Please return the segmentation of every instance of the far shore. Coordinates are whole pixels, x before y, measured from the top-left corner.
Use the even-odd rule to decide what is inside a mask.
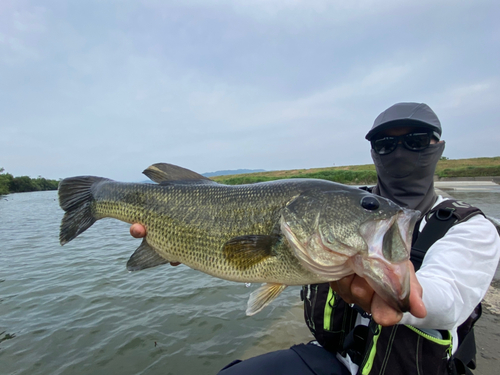
[[[500,176],[494,176],[472,177],[445,177],[441,178],[435,175],[434,180],[435,184],[437,183],[444,184],[448,184],[452,185],[455,184],[460,185],[464,183],[485,184],[500,184]]]
[[[480,188],[485,189],[498,187],[500,184],[500,178],[479,179],[477,178],[454,178],[452,179],[440,179],[434,181],[434,185],[436,189],[440,189],[444,191],[462,190],[467,188],[476,189]]]

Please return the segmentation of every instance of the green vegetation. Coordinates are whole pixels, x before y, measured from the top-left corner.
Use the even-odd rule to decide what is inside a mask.
[[[232,185],[247,184],[289,178],[315,178],[328,180],[345,184],[366,185],[375,184],[377,180],[375,168],[373,164],[324,168],[302,169],[252,173],[248,174],[230,175],[211,177],[214,181],[225,184]],[[463,159],[451,160],[443,156],[438,163],[436,170],[437,178],[478,177],[500,177],[500,157]],[[41,177],[33,179],[27,176],[15,177],[8,173],[4,173],[4,169],[0,167],[0,195],[17,192],[52,190],[57,190],[59,181],[46,179]]]
[[[231,185],[245,184],[268,181],[289,178],[312,178],[323,179],[348,184],[372,184],[376,182],[377,176],[375,171],[364,170],[360,171],[340,170],[324,170],[320,171],[312,171],[292,173],[285,176],[265,176],[267,175],[254,176],[253,174],[225,176],[214,177],[213,179],[220,183]]]
[[[8,173],[4,173],[4,169],[0,167],[0,195],[19,192],[41,191],[50,190],[57,190],[59,182],[60,181],[47,179],[40,177],[33,179],[27,176],[15,177]]]
[[[466,159],[450,160],[448,159],[439,161],[436,171],[436,175],[440,178],[472,177],[481,177],[490,176],[495,177],[500,176],[500,157],[493,157],[491,158],[480,158]]]
[[[454,177],[475,177],[496,176],[500,176],[500,166],[495,166],[479,167],[467,166],[469,167],[457,168],[452,168],[444,169],[436,173],[439,178]]]
[[[3,174],[4,170],[3,168],[0,168],[0,195],[7,194],[9,193],[9,188],[10,182],[12,179],[13,178],[12,175],[4,173]]]
[[[376,183],[377,179],[375,168],[373,164],[323,168],[262,172],[248,174],[221,176],[212,177],[212,179],[220,183],[232,185],[254,183],[289,178],[318,178],[346,184],[367,185]],[[489,176],[493,177],[500,176],[500,157],[484,158],[462,159],[451,160],[443,156],[438,163],[436,170],[436,176],[439,178],[472,177],[480,177]]]

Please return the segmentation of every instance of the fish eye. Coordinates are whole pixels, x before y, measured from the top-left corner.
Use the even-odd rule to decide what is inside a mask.
[[[380,203],[375,197],[371,196],[366,196],[361,199],[361,206],[366,209],[372,211],[373,211],[379,208],[380,207]]]

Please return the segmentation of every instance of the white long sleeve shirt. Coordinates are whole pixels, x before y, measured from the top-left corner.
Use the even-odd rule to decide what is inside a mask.
[[[423,289],[423,301],[427,310],[427,317],[419,319],[406,312],[399,324],[411,325],[418,328],[429,329],[451,330],[453,335],[453,342],[457,343],[457,327],[465,321],[484,297],[494,276],[500,257],[500,238],[493,224],[482,215],[476,215],[466,221],[453,226],[446,234],[429,248],[425,256],[421,267],[416,273],[417,278]],[[423,229],[426,224],[424,219],[421,224],[419,230]],[[436,205],[442,202],[443,198],[439,195]]]
[[[455,225],[440,239],[433,244],[427,251],[420,269],[416,273],[417,278],[423,289],[423,301],[427,310],[427,316],[423,318],[417,318],[406,312],[399,324],[411,325],[420,329],[450,330],[453,338],[453,353],[456,349],[456,343],[458,342],[457,329],[470,315],[474,309],[482,300],[487,292],[496,270],[500,257],[500,238],[494,225],[482,215],[475,215],[466,221]],[[359,367],[351,361],[349,357],[345,358],[337,354],[337,356],[354,375]],[[357,324],[368,324],[369,320],[358,315]],[[439,195],[435,205],[439,204],[445,199]],[[426,225],[425,218],[420,225],[420,233]]]

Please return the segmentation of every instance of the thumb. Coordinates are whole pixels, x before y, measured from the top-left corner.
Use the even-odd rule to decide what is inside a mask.
[[[410,266],[410,313],[414,316],[418,318],[425,318],[427,314],[427,311],[423,301],[423,289],[417,278],[414,268],[413,264],[409,260]]]

